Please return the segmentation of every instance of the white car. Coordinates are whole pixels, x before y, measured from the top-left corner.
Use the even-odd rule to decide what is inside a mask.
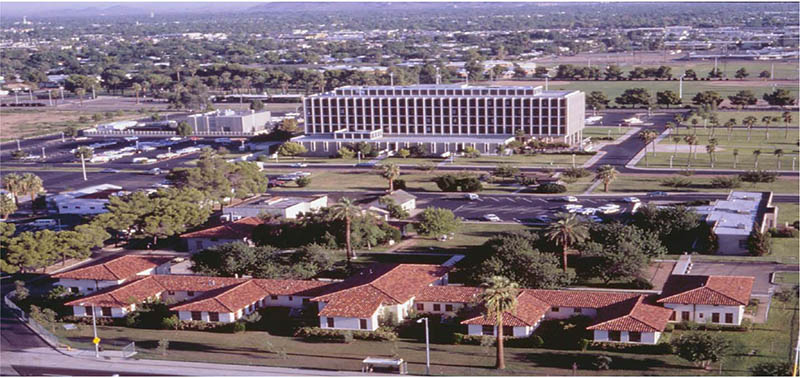
[[[639,198],[635,197],[625,197],[623,200],[628,203],[639,203],[641,202]]]
[[[538,216],[534,218],[536,220],[543,223],[550,223],[552,220],[549,216],[545,215],[541,215],[543,216]]]
[[[493,222],[501,222],[501,220],[497,215],[493,214],[487,214],[482,217],[485,219],[485,220]]]
[[[127,141],[131,142],[132,141],[137,141],[139,138],[136,136],[131,136],[129,137],[125,137],[124,140]]]
[[[583,208],[583,205],[577,204],[567,204],[562,206],[562,208],[565,210],[575,210]]]
[[[598,210],[604,214],[610,214],[617,213],[621,210],[620,209],[619,207],[600,207]]]
[[[478,195],[474,193],[466,193],[464,196],[464,198],[471,201],[478,200],[479,200],[479,195]]]
[[[308,166],[308,164],[306,163],[295,163],[291,165],[291,167],[295,167],[304,168]]]
[[[567,202],[576,202],[579,200],[574,196],[566,196],[562,198],[564,199],[563,200]]]
[[[592,215],[599,210],[596,208],[584,208],[580,210],[580,214],[585,215]]]

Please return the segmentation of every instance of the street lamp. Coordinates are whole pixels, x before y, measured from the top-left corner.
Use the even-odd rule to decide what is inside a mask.
[[[682,99],[682,87],[683,79],[685,76],[685,74],[679,77],[679,98]]]
[[[545,90],[548,90],[549,86],[549,74],[546,74],[544,75],[545,79]]]
[[[95,357],[99,359],[100,358],[99,353],[99,345],[96,326],[96,317],[95,313],[96,313],[94,304],[92,304],[92,317],[93,333],[94,337],[93,342],[95,345]]]
[[[429,334],[428,317],[423,317],[425,318],[421,318],[416,321],[418,323],[422,323],[424,320],[425,326],[425,330],[426,350],[426,375],[430,375],[430,355],[429,338]]]

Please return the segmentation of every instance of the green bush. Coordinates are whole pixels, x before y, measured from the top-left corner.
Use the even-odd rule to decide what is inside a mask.
[[[293,336],[311,340],[346,343],[349,338],[362,340],[379,341],[394,341],[398,338],[396,333],[380,329],[375,331],[371,331],[327,329],[316,327],[301,327],[295,333]]]
[[[750,370],[753,376],[788,376],[792,375],[792,367],[791,363],[784,361],[771,361],[767,362],[762,362],[751,367]]]
[[[246,324],[243,322],[234,322],[232,328],[232,333],[241,333],[246,331]]]
[[[799,234],[797,229],[793,228],[783,227],[779,229],[773,228],[769,229],[769,232],[772,237],[783,238],[796,238]]]
[[[563,176],[573,178],[578,178],[587,177],[591,175],[592,173],[588,169],[576,167],[574,168],[569,168],[567,169],[563,172]]]
[[[536,192],[541,193],[547,193],[551,194],[556,193],[563,193],[567,191],[566,186],[560,184],[552,183],[545,183],[540,185],[536,188]]]
[[[728,189],[737,188],[741,186],[741,179],[737,176],[718,176],[711,179],[711,188],[717,188]]]
[[[742,181],[754,183],[770,183],[774,182],[777,178],[777,173],[763,170],[752,170],[747,172],[739,174],[739,179]]]
[[[298,186],[299,187],[304,188],[302,187],[307,187],[311,182],[311,178],[306,176],[304,176],[296,179],[295,182]]]
[[[666,178],[661,181],[662,185],[669,187],[680,188],[688,187],[692,185],[692,181],[684,177],[674,176]]]
[[[587,350],[591,350],[638,354],[674,354],[673,347],[670,343],[662,342],[654,345],[642,344],[634,344],[610,342],[592,342],[588,344]]]

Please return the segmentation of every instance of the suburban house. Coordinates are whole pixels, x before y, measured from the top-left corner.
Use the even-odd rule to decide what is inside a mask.
[[[117,286],[140,276],[156,274],[170,274],[170,257],[143,255],[125,255],[100,263],[78,268],[52,275],[59,280],[54,284],[64,287],[75,293],[84,294],[94,292],[107,287]]]
[[[671,275],[665,284],[661,297],[657,302],[674,311],[669,320],[674,322],[687,321],[702,323],[711,323],[725,325],[741,325],[745,309],[748,304],[754,281],[754,277],[730,276]]]
[[[181,239],[185,241],[188,251],[194,253],[206,249],[215,245],[237,242],[242,242],[246,244],[252,244],[251,237],[253,230],[259,225],[265,223],[257,217],[245,217],[232,222],[206,229],[188,233],[181,235]]]
[[[413,313],[441,315],[444,319],[458,316],[468,335],[497,335],[495,318],[487,316],[479,300],[484,288],[448,285],[449,266],[417,264],[374,264],[342,281],[286,280],[172,275],[147,275],[67,303],[77,316],[90,316],[93,305],[97,316],[120,317],[136,309],[137,303],[157,298],[176,304],[171,307],[183,321],[233,322],[263,307],[317,308],[321,328],[330,329],[374,331],[384,322],[400,323]],[[708,322],[729,325],[740,325],[755,280],[751,277],[671,275],[661,293],[582,289],[560,290],[520,289],[515,310],[503,314],[504,335],[511,337],[526,337],[531,335],[544,320],[583,316],[592,320],[587,330],[592,332],[594,341],[651,344],[657,343],[669,322],[682,321]]]
[[[382,215],[385,219],[389,219],[389,213],[386,205],[380,202],[382,198],[386,198],[390,199],[398,206],[409,213],[416,209],[416,199],[417,197],[401,189],[398,189],[389,194],[387,194],[371,202],[367,206],[368,210]]]
[[[90,215],[103,213],[107,211],[106,207],[109,197],[114,195],[118,195],[122,193],[122,187],[110,184],[102,184],[68,192],[63,192],[53,196],[50,200],[57,209],[60,214],[67,214]]]
[[[264,215],[270,215],[290,219],[296,219],[299,214],[316,211],[327,206],[328,200],[327,195],[318,195],[307,197],[294,197],[280,196],[262,195],[244,201],[240,203],[224,208],[221,217],[226,220],[235,221],[247,217],[258,217]]]
[[[718,240],[718,254],[748,254],[747,243],[750,232],[755,229],[763,233],[777,225],[778,208],[772,205],[772,192],[741,192],[731,191],[726,200],[718,200],[708,206],[698,207],[698,213],[705,214],[705,220],[711,227]]]
[[[414,296],[429,285],[447,285],[449,267],[438,265],[416,264],[375,264],[331,288],[331,293],[310,299],[318,304],[320,323],[321,328],[364,330],[374,331],[378,328],[380,320],[398,323],[406,318],[413,305]]]

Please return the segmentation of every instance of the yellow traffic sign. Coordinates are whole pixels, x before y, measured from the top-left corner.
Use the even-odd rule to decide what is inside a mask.
[[[99,337],[96,337],[91,341],[95,344],[99,344],[101,340]]]

